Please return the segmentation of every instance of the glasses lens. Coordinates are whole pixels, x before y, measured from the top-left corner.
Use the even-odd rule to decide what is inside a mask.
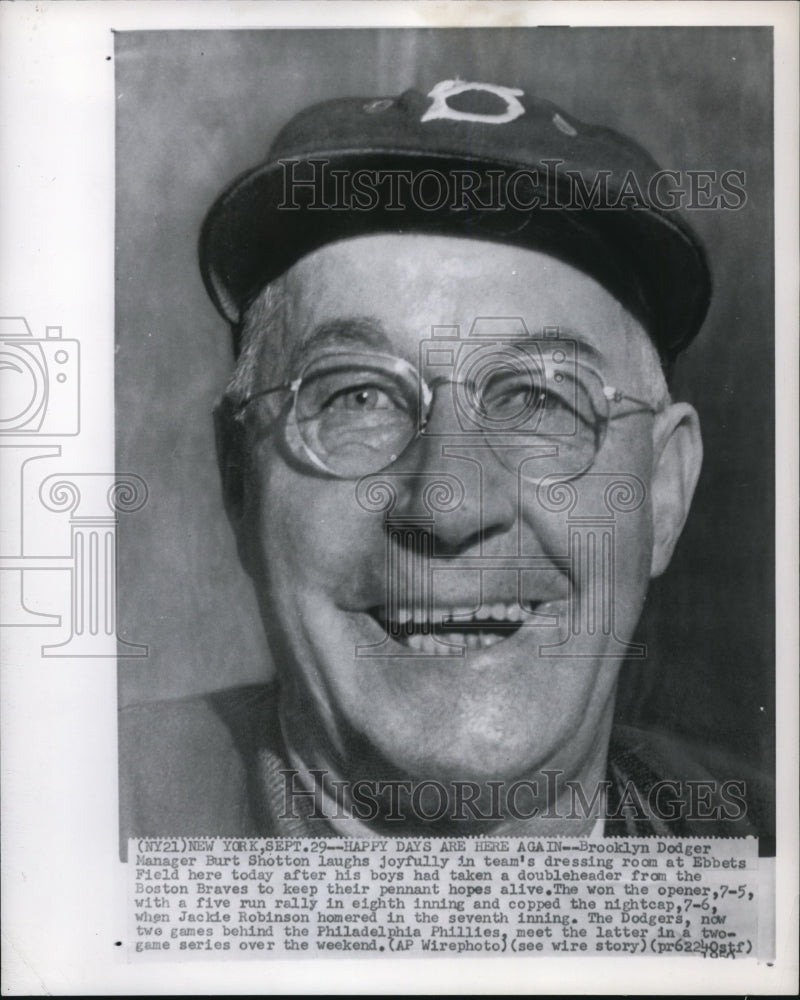
[[[477,429],[506,467],[525,480],[536,481],[550,474],[576,476],[591,466],[602,440],[607,416],[607,404],[599,375],[576,364],[569,370],[555,370],[530,358],[500,355],[490,364],[486,356],[471,374],[476,377],[455,384],[466,395],[459,399],[462,410],[468,401],[471,419],[464,429],[470,438]],[[287,430],[287,441],[298,458],[341,478],[356,478],[380,470],[395,462],[416,435],[421,412],[419,375],[409,363],[389,355],[346,353],[319,358],[303,372]]]
[[[490,435],[490,444],[506,466],[526,480],[538,480],[550,474],[576,476],[591,466],[602,440],[607,402],[603,396],[601,380],[588,370],[571,372],[545,370],[541,382],[529,406],[536,419],[529,420],[532,429],[530,437]],[[522,399],[522,388],[517,398]]]
[[[512,432],[534,431],[544,396],[544,374],[540,352],[525,345],[503,344],[483,345],[460,359],[456,387],[457,403],[466,428]]]
[[[321,359],[310,366],[303,375],[296,399],[294,416],[299,434],[305,447],[325,470],[342,477],[356,477],[379,470],[394,462],[415,435],[417,414],[417,381],[410,366],[398,359],[382,358],[371,355],[338,355]]]

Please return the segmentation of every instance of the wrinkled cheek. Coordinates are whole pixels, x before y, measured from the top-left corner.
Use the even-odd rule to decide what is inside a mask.
[[[356,506],[354,483],[305,476],[291,469],[277,455],[261,461],[249,484],[247,514],[251,537],[258,554],[262,579],[269,581],[270,589],[276,596],[286,591],[296,597],[308,593],[325,591],[334,600],[347,598],[347,592],[358,573],[358,561],[372,537],[373,547],[382,545],[377,525],[378,538],[374,540],[376,526],[365,524],[365,513]]]
[[[613,614],[619,638],[628,638],[639,619],[649,581],[653,539],[652,515],[646,488],[635,495],[626,493],[617,495],[617,510],[605,490],[593,490],[586,481],[577,481],[570,492],[552,493],[548,500],[555,506],[556,500],[568,509],[558,511],[544,510],[542,504],[529,505],[524,514],[527,538],[526,550],[543,553],[568,579],[573,596],[575,613],[584,614],[588,608],[606,620]]]

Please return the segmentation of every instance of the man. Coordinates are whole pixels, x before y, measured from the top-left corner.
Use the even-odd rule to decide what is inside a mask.
[[[278,675],[276,683],[132,710],[123,717],[124,830],[132,834],[174,833],[335,835],[372,829],[383,833],[744,834],[757,831],[761,792],[742,770],[724,762],[719,772],[673,740],[612,726],[621,661],[646,655],[632,640],[650,579],[665,571],[688,513],[703,456],[697,413],[669,396],[664,373],[701,327],[711,292],[703,250],[679,212],[677,182],[623,135],[583,123],[519,88],[444,80],[426,94],[330,101],[299,114],[277,137],[266,162],[233,183],[211,208],[200,239],[201,268],[211,298],[232,327],[237,366],[216,414],[222,488],[242,563],[254,584]]]

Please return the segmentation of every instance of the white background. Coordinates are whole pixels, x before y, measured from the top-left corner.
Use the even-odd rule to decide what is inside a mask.
[[[792,993],[796,987],[797,913],[797,501],[797,5],[781,3],[452,3],[68,2],[0,3],[0,316],[24,315],[37,337],[51,324],[81,341],[82,430],[78,439],[62,439],[61,470],[109,473],[113,468],[114,79],[112,30],[319,25],[405,24],[410,26],[553,24],[775,24],[778,308],[776,373],[778,394],[778,721],[779,801],[777,963],[769,968],[750,961],[559,959],[388,962],[196,963],[127,966],[113,944],[124,936],[123,869],[117,858],[116,672],[113,658],[41,659],[42,629],[9,629],[2,637],[3,837],[3,992],[8,995],[302,992],[553,993]],[[19,483],[2,478],[2,504],[19,503]]]

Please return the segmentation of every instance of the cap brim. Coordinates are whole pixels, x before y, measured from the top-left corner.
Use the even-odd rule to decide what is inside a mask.
[[[603,285],[646,327],[663,357],[670,359],[695,336],[704,319],[710,298],[710,277],[703,249],[678,214],[649,207],[571,207],[554,191],[531,185],[524,195],[526,205],[538,195],[539,207],[528,209],[463,207],[425,207],[408,200],[400,211],[382,202],[363,211],[351,203],[343,205],[332,171],[436,171],[449,175],[457,171],[472,171],[484,178],[505,167],[496,161],[435,155],[430,152],[337,150],[291,158],[294,165],[324,160],[328,165],[315,192],[304,187],[298,194],[286,191],[287,166],[278,160],[241,175],[219,198],[206,217],[200,236],[201,271],[208,293],[223,316],[236,327],[248,305],[265,286],[314,249],[336,241],[374,233],[436,233],[490,241],[544,251],[581,269]],[[506,170],[525,170],[518,164],[505,164]],[[490,204],[477,192],[475,201]]]

